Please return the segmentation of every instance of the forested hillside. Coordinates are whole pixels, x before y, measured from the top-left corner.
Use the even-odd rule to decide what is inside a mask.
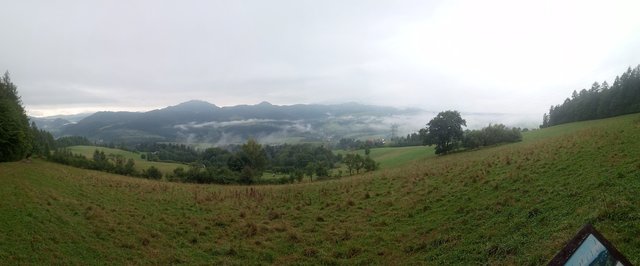
[[[621,115],[640,112],[640,65],[633,69],[630,66],[627,71],[620,76],[617,76],[611,86],[605,81],[601,84],[595,81],[589,90],[583,88],[580,92],[574,91],[571,97],[566,99],[562,104],[550,107],[549,113],[544,115],[541,127],[547,127],[572,122],[611,117]]]

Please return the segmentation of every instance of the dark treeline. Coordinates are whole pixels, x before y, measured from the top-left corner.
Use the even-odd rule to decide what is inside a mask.
[[[329,176],[329,170],[335,168],[336,163],[340,162],[342,158],[340,155],[336,155],[330,150],[324,147],[310,144],[283,144],[285,145],[267,146],[266,151],[269,162],[269,170],[274,173],[286,174],[298,178],[304,174],[312,178],[314,174],[319,177],[325,176]]]
[[[521,129],[515,127],[509,128],[502,124],[497,124],[491,125],[486,127],[479,130],[466,130],[463,137],[462,142],[462,146],[467,149],[472,149],[484,146],[489,146],[503,143],[507,143],[518,142],[522,140],[522,136]]]
[[[152,161],[175,162],[188,163],[197,161],[199,158],[199,153],[194,148],[187,145],[181,144],[150,143],[143,143],[135,146],[132,151],[144,153],[143,158]]]
[[[338,149],[349,150],[354,150],[372,148],[385,146],[385,143],[383,139],[362,140],[351,138],[341,138],[335,147]]]
[[[180,168],[175,169],[173,173],[168,176],[169,180],[185,182],[202,183],[210,183],[227,184],[231,183],[250,184],[257,183],[262,176],[265,170],[267,162],[266,152],[262,146],[254,140],[250,139],[236,152],[215,148],[205,150],[198,161],[191,163],[188,169]]]
[[[31,151],[29,156],[36,155],[34,156],[46,157],[50,156],[52,150],[56,149],[57,143],[52,134],[47,131],[43,130],[37,128],[36,124],[32,122],[31,125],[31,134],[32,138],[31,145]]]
[[[56,140],[56,145],[58,148],[62,148],[81,145],[88,146],[95,145],[86,138],[81,136],[64,136],[66,137],[61,137],[57,139]]]
[[[236,149],[230,150],[218,148],[209,148],[200,153],[197,161],[190,164],[189,169],[179,168],[169,175],[167,179],[184,182],[229,184],[234,183],[242,184],[265,183],[290,183],[302,180],[306,175],[313,181],[313,177],[322,178],[331,176],[330,170],[336,168],[337,163],[341,162],[341,156],[333,154],[331,150],[324,147],[310,144],[288,144],[264,147],[251,139],[245,144]],[[262,178],[265,174],[281,175],[277,178]]]
[[[610,117],[627,114],[640,112],[640,65],[633,69],[630,68],[620,76],[617,76],[611,86],[605,81],[601,84],[594,82],[590,89],[583,89],[579,92],[573,91],[571,98],[567,98],[562,104],[551,107],[548,114],[544,114],[541,128],[572,122]]]
[[[210,148],[200,151],[186,145],[176,144],[141,144],[136,146],[136,151],[141,152],[141,158],[153,161],[164,161],[179,162],[190,164],[189,170],[181,169],[171,175],[172,178],[178,181],[202,183],[243,183],[264,182],[257,178],[265,172],[287,175],[286,180],[280,180],[276,182],[289,182],[302,179],[305,175],[312,179],[314,175],[318,177],[324,177],[329,176],[329,170],[335,168],[337,163],[341,161],[341,156],[333,154],[331,150],[324,147],[310,144],[287,144],[261,147],[253,140],[244,145],[230,146],[225,149],[221,148]],[[249,150],[248,144],[255,146],[253,151]],[[264,153],[264,157],[260,154]]]
[[[406,137],[398,137],[391,139],[391,141],[390,146],[394,147],[398,147],[417,146],[425,145],[424,142],[425,135],[426,133],[424,129],[422,129],[418,132],[416,132],[409,134],[408,133]]]
[[[66,148],[58,148],[47,158],[51,161],[55,162],[80,168],[89,169],[113,173],[123,175],[134,176],[149,177],[144,170],[142,174],[135,170],[135,163],[133,159],[126,159],[121,155],[105,154],[104,151],[95,150],[92,159],[89,159],[82,155],[74,154]]]
[[[155,149],[160,147],[167,152],[155,154],[179,154],[175,151],[188,151],[192,159],[184,167],[180,167],[165,175],[167,180],[179,182],[200,183],[234,184],[277,183],[290,183],[302,180],[306,175],[309,179],[331,177],[330,171],[335,168],[342,158],[323,146],[308,144],[287,144],[275,146],[262,146],[254,140],[250,140],[246,143],[230,150],[219,148],[209,148],[201,152],[182,145],[171,145],[163,144],[146,146]],[[153,166],[140,172],[135,170],[135,162],[131,159],[126,159],[120,155],[106,154],[102,151],[96,150],[92,158],[86,158],[80,155],[73,154],[68,150],[62,148],[54,151],[50,157],[52,161],[77,167],[102,171],[118,174],[156,179],[162,178],[163,174]],[[375,170],[376,162],[368,158],[362,167],[357,167],[358,173],[361,169],[370,170]],[[277,174],[281,177],[269,178],[269,174]],[[145,155],[154,153],[141,153]],[[262,178],[266,174],[268,178]]]

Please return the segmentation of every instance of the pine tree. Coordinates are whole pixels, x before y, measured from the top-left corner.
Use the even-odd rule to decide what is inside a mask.
[[[627,114],[640,112],[640,65],[635,68],[629,68],[621,76],[617,76],[611,86],[605,81],[601,84],[594,82],[589,90],[583,89],[579,93],[574,90],[571,97],[566,99],[562,104],[551,107],[548,116],[543,116],[543,127],[584,120],[603,118]]]
[[[16,86],[11,82],[8,71],[3,76],[0,80],[0,162],[19,160],[30,154],[32,141],[31,131],[27,117],[20,98],[18,95]]]

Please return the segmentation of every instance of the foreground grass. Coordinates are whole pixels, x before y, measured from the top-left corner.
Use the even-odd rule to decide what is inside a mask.
[[[137,153],[116,149],[94,146],[72,146],[67,148],[73,153],[82,155],[89,159],[93,158],[94,151],[97,150],[102,151],[106,154],[120,155],[127,159],[133,159],[135,163],[135,168],[140,172],[147,169],[151,166],[158,168],[163,174],[172,173],[175,168],[181,167],[186,169],[188,166],[178,163],[157,162],[149,161],[145,159],[141,159],[141,155]]]
[[[338,180],[293,185],[251,187],[177,184],[151,181],[84,170],[39,161],[0,164],[0,255],[0,261],[11,264],[27,263],[42,264],[146,263],[151,264],[187,263],[192,264],[430,264],[494,264],[537,265],[546,263],[585,223],[591,223],[636,265],[640,262],[640,145],[640,115],[631,115],[617,118],[556,127],[527,134],[524,142],[479,150],[423,159],[405,166]]]

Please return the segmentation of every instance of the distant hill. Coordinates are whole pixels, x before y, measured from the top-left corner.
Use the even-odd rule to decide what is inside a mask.
[[[192,143],[205,143],[220,145],[244,142],[247,138],[252,137],[266,143],[276,143],[301,141],[310,142],[319,142],[342,137],[383,137],[390,132],[390,125],[385,125],[381,119],[392,116],[416,114],[423,111],[416,109],[406,109],[350,103],[332,105],[304,104],[279,106],[264,102],[254,105],[241,105],[229,107],[220,107],[204,101],[193,100],[173,106],[146,112],[98,112],[74,123],[67,123],[54,133],[58,136],[73,135],[84,136],[94,141],[131,143],[149,141]]]
[[[63,127],[69,124],[75,123],[93,114],[94,113],[80,113],[82,114],[66,115],[59,115],[44,117],[28,117],[33,122],[35,122],[39,129],[43,129],[52,133],[53,134],[59,134]]]

